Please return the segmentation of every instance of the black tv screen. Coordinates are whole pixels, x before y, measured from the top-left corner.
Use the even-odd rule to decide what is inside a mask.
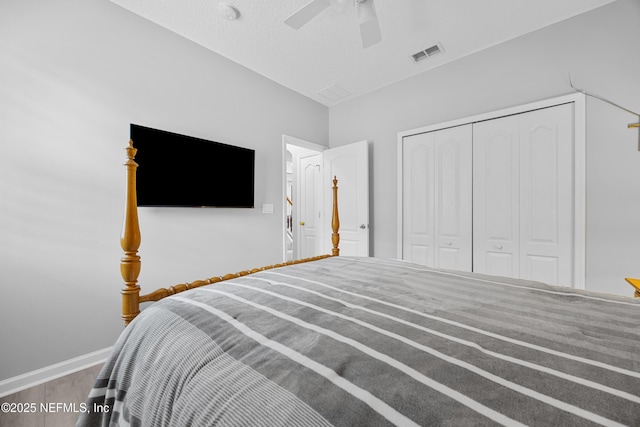
[[[176,207],[209,207],[254,208],[254,176],[255,150],[248,149],[169,132],[131,124],[130,133],[133,145],[137,150],[135,160],[138,164],[137,175],[137,206]]]

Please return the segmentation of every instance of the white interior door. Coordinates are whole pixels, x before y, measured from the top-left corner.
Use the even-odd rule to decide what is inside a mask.
[[[369,256],[369,174],[368,145],[367,141],[362,141],[323,151],[324,176],[323,180],[325,221],[325,253],[331,253],[331,233],[332,183],[334,176],[338,178],[338,200],[340,223],[340,255],[347,256]]]
[[[299,200],[298,213],[299,247],[299,255],[301,259],[318,255],[323,252],[323,240],[319,237],[323,235],[322,218],[323,189],[322,176],[322,155],[321,153],[301,157],[299,161]]]

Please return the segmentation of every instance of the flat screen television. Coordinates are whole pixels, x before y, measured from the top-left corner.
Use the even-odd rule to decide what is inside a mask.
[[[131,124],[130,133],[133,144],[137,151],[135,160],[138,164],[137,175],[137,206],[170,207],[209,207],[232,208],[254,208],[254,181],[255,151],[249,149]]]

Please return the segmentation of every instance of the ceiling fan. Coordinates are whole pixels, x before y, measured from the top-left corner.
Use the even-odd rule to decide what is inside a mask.
[[[284,23],[295,29],[299,29],[330,6],[340,11],[348,1],[352,1],[357,10],[357,15],[363,48],[371,46],[381,41],[381,34],[376,11],[374,4],[374,0],[311,0],[311,1],[289,17],[285,19]]]

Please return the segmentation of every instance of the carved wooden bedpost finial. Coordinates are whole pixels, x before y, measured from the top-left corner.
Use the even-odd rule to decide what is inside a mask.
[[[633,286],[635,291],[634,293],[634,297],[636,298],[640,298],[640,279],[634,278],[625,278],[625,279],[629,284]]]
[[[140,257],[138,255],[138,250],[141,240],[138,218],[136,190],[136,172],[138,165],[134,160],[137,151],[133,146],[133,141],[129,140],[129,145],[126,149],[127,155],[127,160],[125,164],[127,171],[127,183],[124,220],[120,243],[125,255],[121,258],[120,268],[125,287],[121,290],[122,298],[122,316],[126,325],[139,314],[139,300],[140,288],[137,283],[141,265]]]
[[[332,236],[332,245],[333,243],[332,254],[334,256],[338,256],[340,250],[339,248],[340,236],[338,232],[340,226],[338,210],[338,196],[337,194],[338,190],[337,183],[338,181],[336,176],[334,176],[333,183],[333,199],[332,226],[333,231]]]

